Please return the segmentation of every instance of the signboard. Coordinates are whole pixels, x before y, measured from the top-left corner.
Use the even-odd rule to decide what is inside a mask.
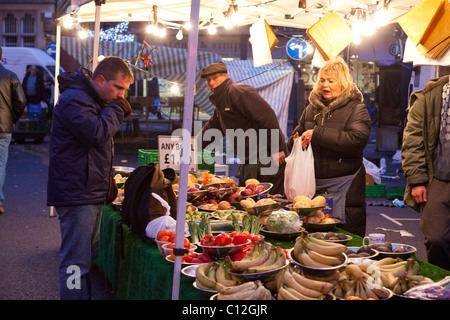
[[[55,44],[52,44],[48,45],[45,49],[46,53],[49,54],[54,60],[56,57],[56,46]]]
[[[287,54],[291,59],[298,60],[304,59],[307,55],[308,54],[307,49],[307,42],[300,38],[291,38],[287,43],[286,48]]]
[[[176,171],[180,171],[181,157],[182,141],[181,136],[158,136],[159,163],[161,169],[171,168]],[[192,136],[190,146],[190,160],[189,171],[198,172],[198,156],[196,139]]]

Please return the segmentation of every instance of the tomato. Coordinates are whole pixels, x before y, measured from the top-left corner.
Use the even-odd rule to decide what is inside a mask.
[[[166,242],[171,242],[169,240],[169,236],[162,236],[160,240],[159,238],[159,241]]]
[[[251,250],[253,246],[251,244],[244,247],[240,250],[231,256],[230,257],[231,260],[234,261],[239,261],[243,259]]]
[[[234,231],[230,233],[230,236],[233,238],[237,235],[241,234],[240,233],[236,231]]]
[[[232,241],[231,236],[225,233],[222,233],[215,237],[214,244],[214,246],[224,246],[229,245]]]
[[[235,246],[236,245],[242,244],[247,242],[248,240],[247,236],[242,234],[238,234],[234,236],[232,242]]]
[[[175,247],[175,243],[173,242],[169,243],[167,246],[166,244],[166,248],[171,249],[173,249]]]
[[[162,240],[160,239],[164,236],[170,236],[170,232],[166,229],[164,229],[160,230],[157,234],[156,240],[157,239],[158,240]]]
[[[208,234],[203,237],[201,241],[201,245],[206,245],[206,246],[210,245],[209,246],[213,244],[215,239],[213,236]]]
[[[245,235],[250,240],[252,240],[252,235],[247,231],[243,231],[241,234]]]
[[[169,239],[170,240],[168,241],[173,242],[175,241],[176,231],[174,231],[170,234]]]

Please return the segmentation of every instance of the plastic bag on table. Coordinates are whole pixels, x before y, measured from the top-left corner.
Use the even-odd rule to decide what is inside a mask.
[[[303,150],[300,139],[297,139],[294,144],[291,154],[286,159],[285,175],[284,184],[285,194],[288,199],[292,199],[299,195],[302,195],[311,198],[316,194],[316,186],[314,166],[314,160],[312,146],[310,145],[304,150]]]
[[[161,203],[166,209],[166,214],[151,221],[147,225],[145,230],[146,236],[152,238],[156,238],[157,234],[160,230],[166,229],[170,232],[176,231],[176,220],[170,216],[170,208],[169,204],[156,193],[152,193],[152,196],[161,202]],[[189,236],[189,231],[188,226],[185,222],[185,236]]]

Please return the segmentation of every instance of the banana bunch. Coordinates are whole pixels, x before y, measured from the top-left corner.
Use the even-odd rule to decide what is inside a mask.
[[[277,300],[323,300],[327,293],[331,292],[333,288],[333,284],[326,282],[314,280],[308,278],[296,271],[290,265],[278,275],[278,291]]]
[[[239,279],[235,278],[228,272],[229,266],[228,262],[224,261],[223,263],[214,262],[199,264],[196,270],[196,284],[199,288],[207,290],[219,291],[226,287],[231,287],[236,286],[242,283]]]
[[[399,258],[386,257],[373,263],[373,267],[367,266],[367,268],[371,272],[373,276],[378,275],[384,287],[391,289],[395,294],[402,295],[407,291],[415,286],[433,282],[431,279],[417,274],[419,266],[418,262],[409,257],[406,261]],[[364,264],[360,268],[366,268]]]
[[[265,289],[264,285],[258,280],[253,282],[247,282],[231,287],[225,287],[221,290],[217,296],[217,300],[272,300],[272,296],[270,291],[266,287]]]
[[[360,265],[348,264],[339,276],[335,291],[335,297],[345,299],[352,297],[358,297],[364,300],[376,300],[388,298],[390,293],[386,288],[377,284],[376,279],[367,273],[361,270]]]
[[[321,269],[328,268],[342,264],[344,261],[344,257],[343,252],[345,252],[347,248],[345,245],[326,241],[309,236],[305,230],[296,240],[293,251],[294,257],[298,262],[307,267],[317,268]]]
[[[259,273],[266,272],[280,268],[286,265],[286,255],[280,247],[272,245],[263,241],[257,241],[253,246],[251,250],[242,260],[236,261],[230,261],[230,270],[235,272],[250,273]],[[230,258],[227,257],[226,260]]]

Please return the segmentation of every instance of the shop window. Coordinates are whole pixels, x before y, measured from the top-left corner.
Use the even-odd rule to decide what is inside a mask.
[[[4,46],[7,47],[17,47],[18,45],[17,40],[18,42],[18,37],[16,36],[5,36],[4,39]]]
[[[22,22],[22,33],[25,34],[35,34],[35,20],[31,14],[25,14],[23,19]]]
[[[26,47],[35,47],[35,37],[33,36],[24,36],[22,39],[23,43],[23,46]]]

